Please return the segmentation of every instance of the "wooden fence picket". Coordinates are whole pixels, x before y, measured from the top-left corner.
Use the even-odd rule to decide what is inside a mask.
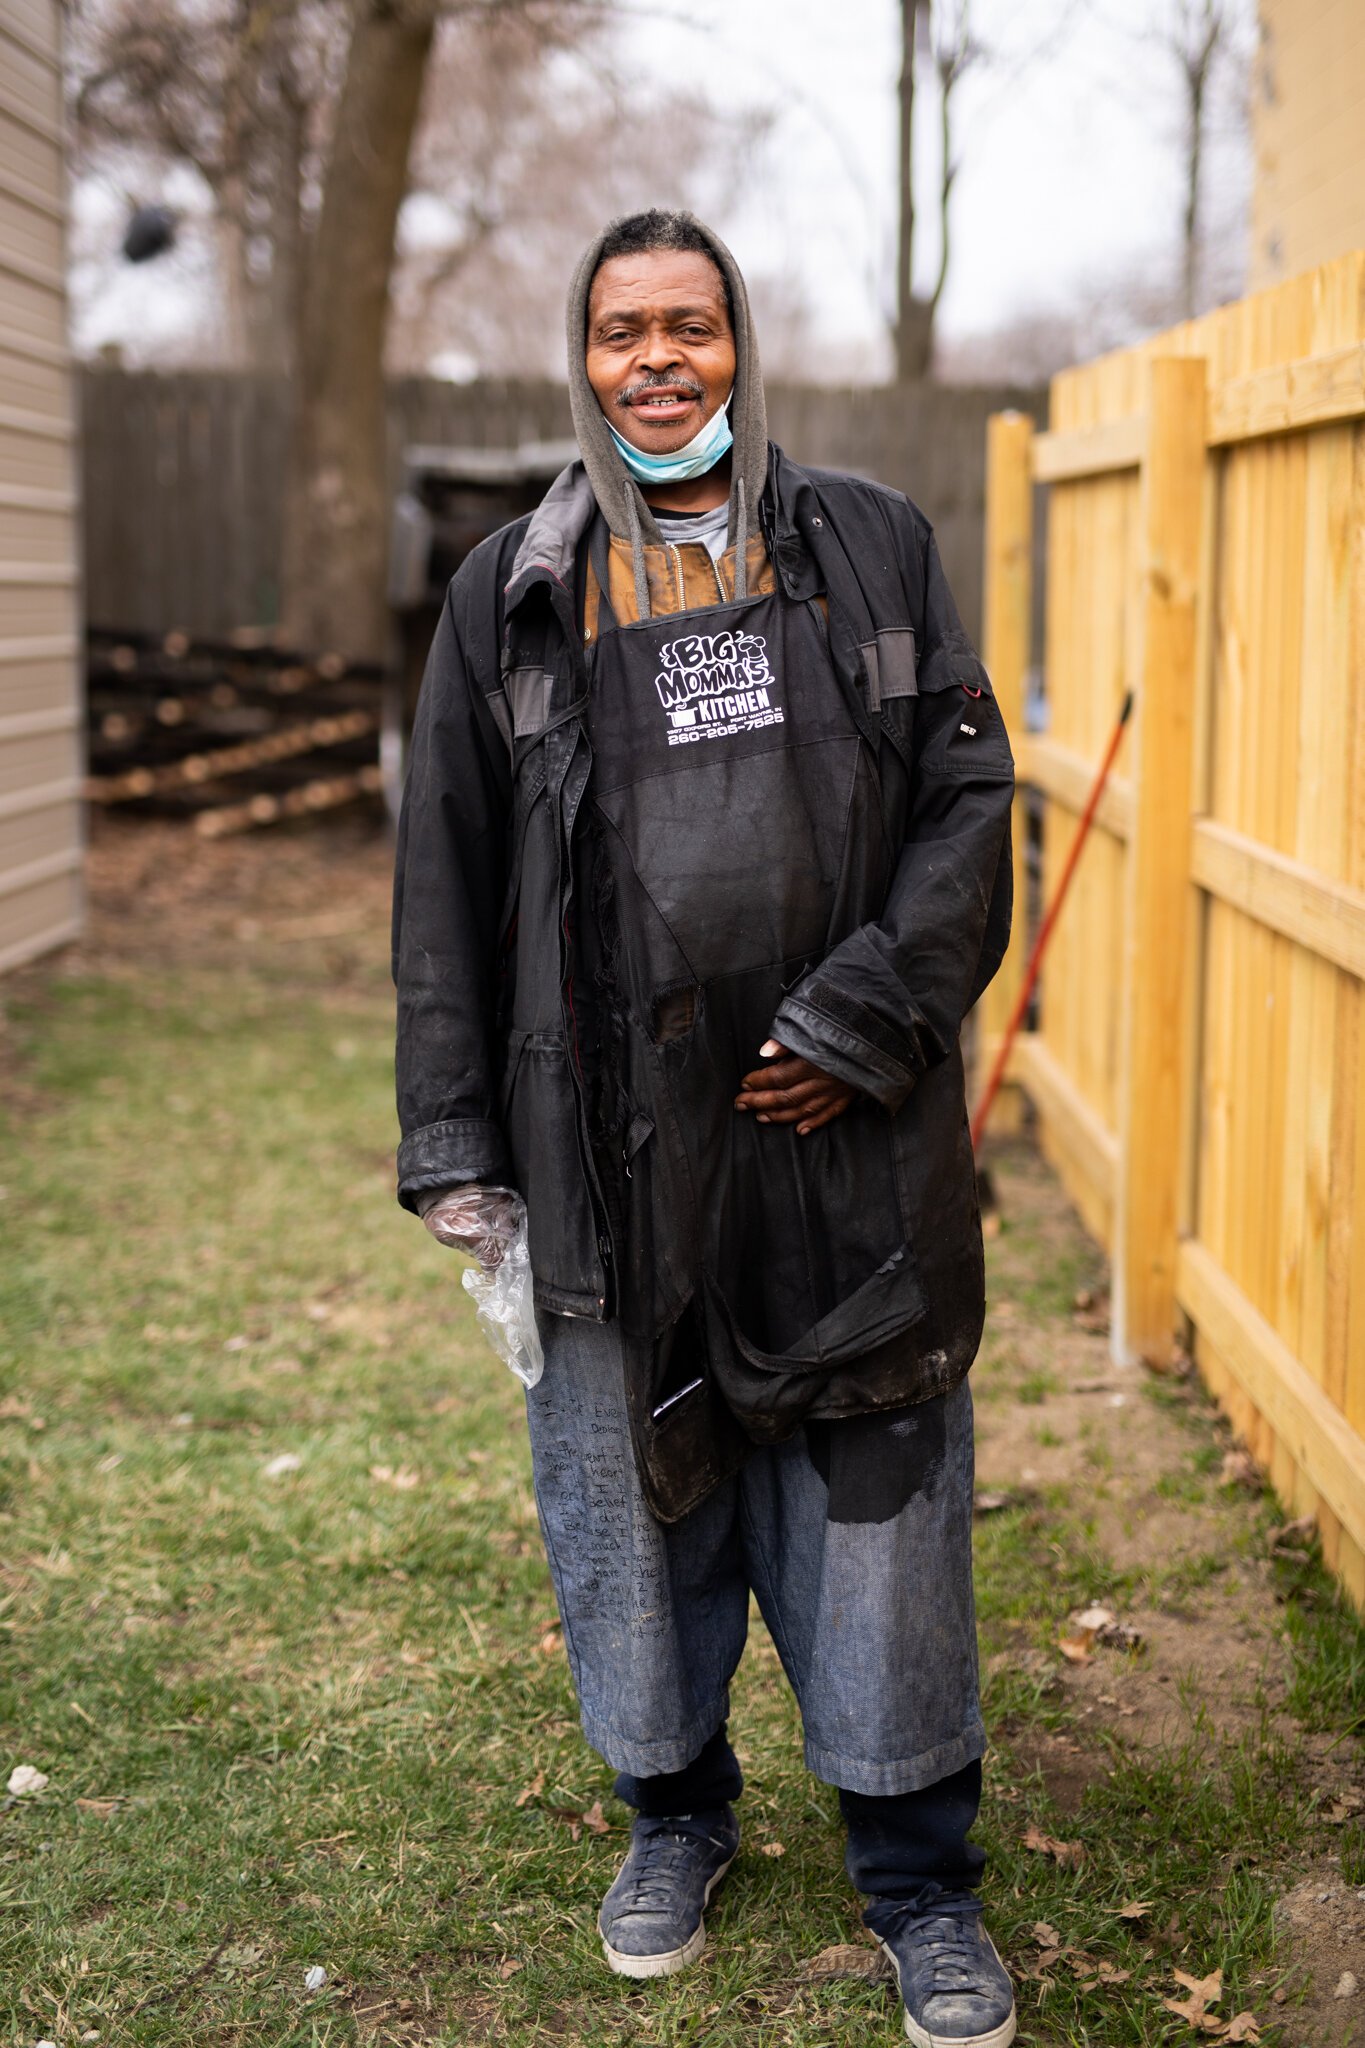
[[[1033,438],[1031,478],[1049,486],[1045,687],[1050,729],[1019,743],[1021,775],[1044,799],[1044,888],[1068,842],[1109,722],[1126,687],[1136,690],[1139,711],[1043,971],[1039,1029],[1021,1038],[1012,1069],[1036,1108],[1042,1143],[1114,1264],[1114,1348],[1162,1361],[1175,1334],[1189,1334],[1202,1375],[1292,1512],[1316,1515],[1327,1561],[1365,1607],[1365,251],[1053,380],[1049,431]],[[995,548],[987,552],[987,618],[1011,602]]]

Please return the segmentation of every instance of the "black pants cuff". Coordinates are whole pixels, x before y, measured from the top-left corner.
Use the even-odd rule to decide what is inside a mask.
[[[887,1899],[912,1900],[946,1890],[973,1888],[979,1883],[986,1863],[984,1851],[967,1839],[980,1807],[982,1764],[976,1759],[957,1772],[913,1793],[877,1797],[841,1790],[838,1797],[848,1832],[846,1865],[850,1879],[861,1893]]]
[[[647,1816],[664,1817],[696,1812],[705,1812],[731,1804],[743,1790],[743,1774],[728,1740],[727,1725],[724,1721],[695,1759],[679,1771],[643,1777],[624,1773],[617,1776],[614,1789],[618,1798]]]

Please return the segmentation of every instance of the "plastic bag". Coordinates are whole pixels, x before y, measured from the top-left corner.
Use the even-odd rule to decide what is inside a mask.
[[[481,1266],[466,1269],[461,1282],[476,1305],[477,1317],[495,1351],[528,1389],[536,1385],[543,1373],[543,1353],[534,1314],[532,1273],[529,1254],[527,1211],[519,1197],[515,1199],[515,1224],[498,1264],[490,1271]]]
[[[493,1348],[527,1388],[534,1386],[543,1373],[543,1353],[535,1320],[526,1206],[515,1191],[468,1184],[442,1194],[422,1213],[425,1226],[439,1242],[470,1254],[478,1263],[463,1274],[462,1284],[475,1303],[478,1319]]]

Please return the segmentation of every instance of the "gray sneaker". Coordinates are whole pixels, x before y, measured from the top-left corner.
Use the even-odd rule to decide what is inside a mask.
[[[1011,1981],[983,1924],[981,1901],[971,1892],[944,1892],[927,1905],[872,1898],[863,1917],[895,1968],[904,2008],[905,2032],[916,2048],[1009,2048],[1017,2028]]]
[[[704,1907],[737,1856],[740,1825],[729,1806],[706,1813],[669,1817],[636,1816],[628,1855],[601,1908],[598,1923],[607,1962],[614,1972],[637,1979],[671,1975],[694,1961],[705,1947]]]

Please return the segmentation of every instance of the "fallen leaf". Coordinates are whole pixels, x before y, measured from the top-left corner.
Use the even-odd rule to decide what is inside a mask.
[[[1064,1657],[1069,1661],[1076,1664],[1085,1664],[1091,1661],[1093,1637],[1088,1631],[1071,1636],[1064,1636],[1059,1639],[1058,1647]]]
[[[807,1982],[844,1978],[875,1981],[891,1974],[891,1966],[882,1951],[848,1944],[836,1944],[824,1949],[797,1970],[796,1975],[800,1981]]]
[[[1012,1962],[1007,1965],[1011,1973],[1022,1981],[1034,1981],[1046,1987],[1052,1986],[1055,1980],[1049,1973],[1057,1958],[1058,1952],[1050,1950],[1043,1952],[1032,1966]]]
[[[552,1806],[545,1809],[552,1817],[561,1821],[568,1826],[572,1840],[576,1843],[582,1836],[583,1814],[579,1809],[559,1806]]]
[[[44,1790],[49,1782],[49,1777],[31,1765],[21,1764],[12,1769],[7,1782],[7,1792],[13,1797],[18,1798],[36,1795]]]
[[[786,1853],[784,1845],[776,1840],[761,1845],[761,1853],[770,1857],[781,1857]]]
[[[1330,1825],[1341,1825],[1354,1815],[1365,1809],[1365,1794],[1352,1785],[1330,1794],[1330,1803],[1321,1817]]]
[[[1031,1823],[1024,1836],[1024,1847],[1030,1850],[1052,1856],[1061,1868],[1079,1868],[1084,1859],[1084,1848],[1080,1842],[1064,1842],[1047,1834]]]
[[[1245,1449],[1235,1448],[1225,1453],[1220,1470],[1219,1483],[1222,1487],[1240,1486],[1259,1493],[1263,1484],[1261,1475],[1254,1461]]]
[[[584,1825],[592,1832],[599,1835],[609,1834],[611,1829],[603,1814],[601,1802],[599,1798],[582,1816]]]
[[[1296,1557],[1301,1556],[1303,1546],[1311,1545],[1316,1532],[1316,1523],[1313,1515],[1306,1515],[1290,1521],[1272,1530],[1267,1538],[1270,1555],[1288,1555]]]
[[[1118,1911],[1117,1917],[1122,1920],[1135,1922],[1147,1918],[1153,1910],[1154,1902],[1138,1900],[1127,1901]]]
[[[1174,1979],[1207,2005],[1215,2003],[1220,1999],[1222,1991],[1222,1968],[1218,1968],[1200,1980],[1179,1969],[1173,1969]]]
[[[1033,1939],[1040,1947],[1060,1950],[1062,1943],[1062,1936],[1048,1923],[1041,1921],[1034,1923],[1032,1930]]]
[[[107,1818],[116,1812],[120,1802],[116,1797],[108,1798],[94,1798],[78,1797],[74,1803],[78,1809],[92,1813],[101,1818]]]
[[[498,1974],[501,1981],[506,1982],[525,1966],[521,1960],[513,1958],[507,1958],[499,1966]]]
[[[244,1942],[231,1944],[220,1951],[219,1960],[230,1969],[251,1969],[263,1960],[264,1952],[263,1948],[255,1943]]]
[[[1235,2016],[1229,2024],[1224,2038],[1229,2042],[1242,2043],[1257,2043],[1260,2039],[1258,2024],[1253,2013],[1249,2011],[1243,2011]]]
[[[302,1459],[299,1454],[292,1452],[281,1452],[266,1462],[262,1469],[262,1477],[274,1478],[299,1470],[302,1464]]]
[[[1101,1961],[1098,1967],[1099,1979],[1106,1984],[1121,1984],[1129,1981],[1132,1973],[1127,1970],[1119,1969],[1105,1961]]]
[[[1221,1969],[1216,1969],[1203,1979],[1196,1978],[1181,1970],[1174,1969],[1173,1974],[1177,1982],[1190,1992],[1190,1997],[1185,2001],[1163,1999],[1165,2007],[1195,2027],[1207,2032],[1221,2035],[1228,2024],[1215,2017],[1206,2018],[1207,2007],[1221,1998],[1222,1984]]]
[[[515,1807],[519,1809],[524,1807],[531,1799],[539,1796],[543,1790],[545,1781],[545,1773],[543,1769],[536,1774],[532,1782],[521,1789],[514,1802]]]
[[[549,1656],[555,1655],[563,1649],[563,1640],[558,1625],[547,1629],[541,1638],[538,1645],[540,1653]]]
[[[1145,1368],[1156,1376],[1184,1380],[1192,1375],[1193,1363],[1188,1352],[1178,1345],[1173,1345],[1167,1353],[1143,1353],[1141,1362]]]

